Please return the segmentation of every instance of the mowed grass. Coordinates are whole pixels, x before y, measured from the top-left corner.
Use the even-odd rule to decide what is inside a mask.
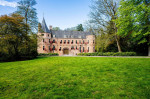
[[[16,99],[16,98],[23,99],[85,99],[83,98],[90,99],[126,99],[130,98],[135,99],[146,99],[150,98],[150,58],[123,58],[91,57],[47,57],[43,58],[38,58],[33,60],[14,62],[0,63],[0,99],[7,99],[11,98]]]

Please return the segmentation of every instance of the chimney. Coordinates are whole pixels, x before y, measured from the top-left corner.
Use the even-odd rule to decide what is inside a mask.
[[[52,30],[52,25],[51,26],[50,24],[49,29]]]

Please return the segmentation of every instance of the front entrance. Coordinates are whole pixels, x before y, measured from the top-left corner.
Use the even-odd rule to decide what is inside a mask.
[[[69,49],[67,48],[66,47],[63,51],[64,56],[65,55],[69,55]]]

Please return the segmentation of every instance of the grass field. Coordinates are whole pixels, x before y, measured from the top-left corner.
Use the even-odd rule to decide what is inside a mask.
[[[135,99],[146,99],[150,98],[150,58],[116,58],[108,57],[110,58],[104,57],[47,57],[43,58],[38,58],[33,60],[14,62],[0,63],[0,99],[11,99],[9,98],[17,99],[15,98],[24,99],[65,99],[63,98],[70,99],[84,99],[82,98],[91,99],[126,99],[130,98]]]

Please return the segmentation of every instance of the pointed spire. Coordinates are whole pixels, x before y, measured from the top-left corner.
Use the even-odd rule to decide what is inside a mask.
[[[47,26],[45,20],[43,16],[42,27],[43,31],[46,33],[50,33],[50,31]]]

